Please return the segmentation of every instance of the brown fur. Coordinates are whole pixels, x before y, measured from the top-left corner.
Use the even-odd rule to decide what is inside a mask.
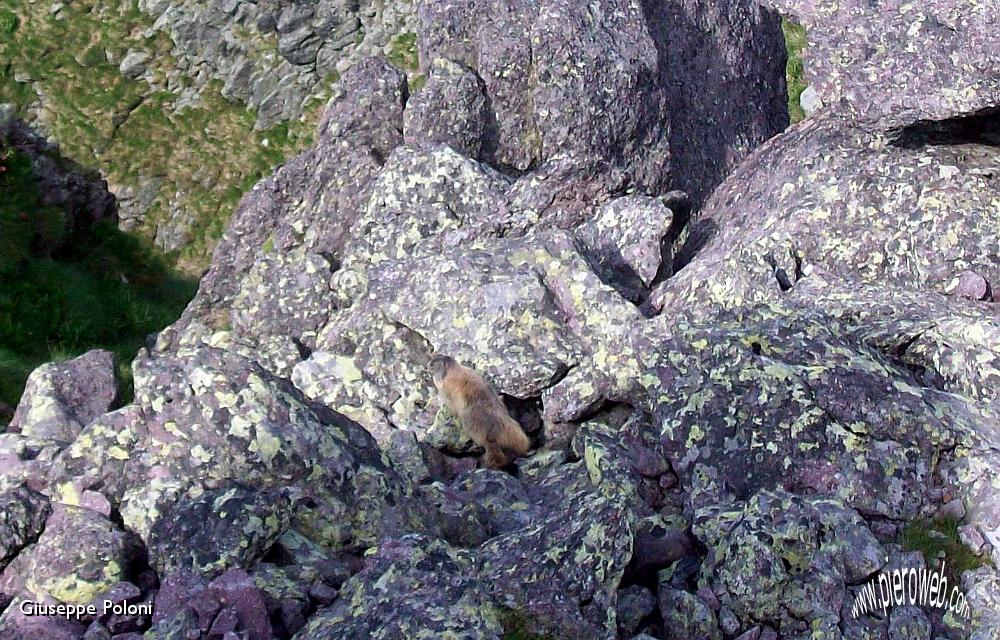
[[[431,359],[430,367],[435,385],[439,392],[442,403],[455,415],[466,434],[475,442],[486,449],[483,461],[486,466],[495,469],[503,468],[515,458],[524,455],[530,447],[530,442],[519,423],[511,417],[503,403],[487,381],[474,370],[462,365],[450,357],[438,355]],[[508,458],[508,452],[512,452],[514,456]]]

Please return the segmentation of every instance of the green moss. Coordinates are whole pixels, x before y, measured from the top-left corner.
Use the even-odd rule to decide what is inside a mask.
[[[418,74],[408,81],[410,93],[414,93],[424,87],[426,83],[426,76],[423,74]]]
[[[0,10],[0,36],[8,36],[14,34],[17,30],[20,24],[20,21],[16,14],[8,10]]]
[[[524,612],[510,609],[504,609],[501,614],[501,622],[504,628],[503,640],[551,640],[552,636],[545,634],[538,634],[531,631],[532,626],[530,619]]]
[[[802,93],[808,86],[805,79],[803,60],[803,52],[807,44],[806,31],[802,26],[782,18],[782,28],[786,43],[787,56],[786,75],[789,97],[788,101],[790,118],[793,124],[804,119],[805,113],[801,106],[800,99]]]
[[[419,63],[418,52],[416,44],[416,34],[411,32],[404,32],[397,35],[390,44],[390,52],[387,56],[388,61],[400,68],[405,70],[414,71],[419,68]]]
[[[936,518],[929,520],[922,520],[911,522],[900,532],[899,542],[904,549],[910,551],[920,551],[929,567],[937,568],[942,558],[945,562],[946,573],[953,584],[958,584],[961,573],[988,564],[988,559],[984,556],[978,556],[970,549],[962,543],[958,532],[959,522],[956,518]]]
[[[81,66],[86,67],[94,67],[106,62],[107,60],[104,47],[97,45],[93,45],[85,50],[80,59]]]

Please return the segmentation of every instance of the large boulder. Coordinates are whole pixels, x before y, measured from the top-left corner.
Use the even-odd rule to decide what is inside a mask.
[[[190,501],[176,505],[155,523],[150,533],[148,544],[151,565],[163,576],[180,570],[192,572],[212,578],[232,568],[249,569],[269,550],[288,525],[291,511],[289,498],[273,492],[258,492],[237,486],[226,489],[211,490]]]
[[[0,491],[0,569],[13,559],[22,548],[35,541],[42,532],[51,510],[48,500],[43,496],[23,486],[17,486]]]
[[[138,547],[134,538],[102,515],[89,509],[61,505],[57,505],[47,520],[44,531],[35,543],[22,551],[7,567],[0,578],[0,593],[67,604],[86,605],[124,578],[131,561],[137,557]]]
[[[784,45],[777,13],[746,0],[715,3],[676,1],[657,3],[609,0],[584,7],[558,0],[536,3],[506,0],[483,3],[430,0],[419,5],[421,67],[429,71],[439,57],[467,64],[482,80],[489,110],[483,158],[496,166],[524,170],[541,166],[561,155],[606,160],[612,173],[592,174],[590,179],[602,184],[604,198],[620,180],[644,191],[656,191],[671,183],[692,193],[699,202],[750,149],[786,127],[788,117],[784,81]]]
[[[65,443],[72,442],[83,428],[108,410],[118,395],[113,353],[102,350],[94,350],[62,363],[43,364],[30,375],[20,402],[8,430],[35,438]]]
[[[995,3],[970,0],[931,0],[918,3],[900,2],[868,2],[864,0],[768,0],[770,4],[786,12],[806,27],[809,43],[804,54],[808,79],[822,106],[846,111],[870,128],[889,129],[916,123],[975,115],[1000,105],[1000,73],[995,62],[1000,52],[995,34],[1000,27],[1000,14]]]
[[[682,260],[690,263],[654,295],[654,308],[696,310],[703,319],[715,308],[734,308],[756,301],[777,299],[801,278],[818,270],[845,280],[893,288],[909,287],[949,294],[952,280],[970,269],[991,282],[1000,280],[1000,269],[994,255],[1000,236],[1000,212],[995,205],[1000,189],[994,177],[1000,157],[997,147],[969,140],[969,145],[930,140],[911,145],[893,141],[882,134],[866,132],[837,117],[815,117],[767,143],[721,185],[693,222]]]
[[[332,640],[349,637],[362,637],[383,640],[402,637],[451,637],[464,640],[499,639],[503,632],[499,609],[489,600],[484,583],[476,574],[469,558],[440,541],[412,536],[383,543],[376,553],[367,559],[365,569],[345,584],[337,601],[313,616],[308,625],[294,637],[298,640]]]
[[[744,504],[707,505],[696,512],[694,532],[709,550],[707,571],[714,591],[731,599],[732,610],[746,628],[756,623],[766,623],[789,635],[822,628],[832,631],[837,626],[842,601],[847,597],[845,585],[862,583],[886,564],[887,554],[859,515],[836,500],[800,497],[783,491],[760,491]]]

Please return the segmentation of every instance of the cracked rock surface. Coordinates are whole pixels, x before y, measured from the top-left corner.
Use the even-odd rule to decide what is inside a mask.
[[[319,129],[317,144],[258,184],[244,200],[188,310],[140,353],[134,364],[135,399],[119,408],[100,353],[38,370],[18,412],[17,428],[0,435],[0,637],[34,637],[38,623],[17,613],[26,597],[80,604],[112,592],[155,603],[151,618],[47,622],[49,637],[246,638],[551,638],[694,639],[996,638],[1000,544],[1000,336],[997,308],[1000,150],[995,141],[1000,103],[987,91],[945,104],[938,99],[965,81],[989,88],[993,66],[878,78],[911,101],[826,103],[860,69],[815,67],[826,106],[785,132],[783,58],[777,14],[748,1],[654,3],[601,0],[592,3],[428,0],[416,6],[418,49],[427,84],[411,93],[404,72],[380,58],[364,59],[342,77]],[[434,353],[449,354],[483,374],[530,437],[532,450],[503,471],[480,468],[479,451],[440,402],[426,366]],[[906,532],[933,530],[944,519],[961,540],[941,543],[970,603],[968,618],[925,607],[855,618],[850,609],[862,586],[882,571],[936,564],[911,548]],[[811,26],[817,54],[856,43],[826,35],[847,15],[889,39],[911,8],[893,3],[875,17],[865,7],[782,2]],[[322,55],[325,40],[312,36],[321,4],[281,10],[273,27],[293,59]],[[952,54],[955,43],[921,21],[907,36],[935,62]],[[974,25],[982,5],[929,3],[941,24]],[[718,93],[714,120],[676,104]],[[875,49],[868,63],[911,64],[891,49]]]

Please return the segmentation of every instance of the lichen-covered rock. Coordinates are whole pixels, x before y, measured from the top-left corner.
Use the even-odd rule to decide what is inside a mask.
[[[248,573],[238,569],[231,569],[209,582],[205,578],[184,572],[175,573],[165,580],[157,597],[153,619],[154,624],[145,637],[157,640],[180,640],[195,637],[222,637],[229,633],[251,640],[270,640],[275,637],[268,615],[267,596]]]
[[[996,147],[963,140],[894,141],[883,134],[865,132],[836,117],[815,118],[768,142],[722,184],[691,224],[691,236],[683,253],[686,261],[696,249],[698,255],[654,296],[657,308],[691,310],[703,319],[715,308],[733,308],[760,300],[773,300],[813,272],[892,289],[906,287],[945,293],[953,278],[972,268],[992,282],[1000,278],[1000,265],[990,256],[1000,239],[1000,211],[995,204],[1000,188],[994,176],[1000,155]]]
[[[931,624],[927,617],[921,609],[915,606],[906,605],[904,606],[896,607],[891,611],[888,632],[889,640],[901,640],[905,639],[922,640],[931,640]]]
[[[744,625],[761,622],[773,625],[784,635],[807,631],[810,625],[837,624],[842,601],[846,598],[845,585],[860,583],[886,563],[887,554],[859,515],[836,500],[802,497],[782,491],[760,491],[743,505],[719,505],[703,507],[696,512],[694,532],[709,550],[707,571],[714,589],[730,598],[732,610]]]
[[[8,430],[31,437],[65,443],[73,441],[82,429],[97,417],[107,411],[117,397],[117,384],[115,376],[114,357],[109,351],[94,350],[66,362],[45,364],[34,371],[30,375],[20,402]]]
[[[612,200],[601,206],[594,218],[580,227],[575,233],[585,247],[585,253],[602,279],[624,295],[641,302],[642,296],[638,294],[649,287],[657,276],[666,277],[672,274],[672,265],[675,248],[672,242],[679,237],[685,221],[657,199],[638,196],[627,196]]]
[[[84,624],[76,620],[58,616],[25,615],[21,610],[21,604],[31,598],[17,598],[0,615],[0,638],[7,640],[39,640],[43,638],[47,640],[81,640],[87,628]]]
[[[782,129],[788,120],[784,94],[783,44],[777,14],[744,0],[708,7],[698,3],[663,3],[654,8],[630,1],[603,1],[587,8],[558,0],[536,3],[502,0],[486,3],[434,0],[422,2],[418,8],[420,61],[425,72],[438,57],[464,62],[482,78],[493,129],[486,132],[484,158],[492,164],[524,170],[544,164],[560,154],[606,160],[624,174],[626,181],[645,191],[662,189],[671,178],[701,199],[748,150]],[[709,69],[727,67],[725,80],[709,80]],[[672,154],[682,154],[679,170],[672,174]],[[757,108],[747,110],[748,94]],[[709,118],[715,127],[704,127]]]
[[[23,548],[36,540],[43,529],[51,510],[48,499],[22,485],[0,490],[0,570]]]
[[[268,338],[290,336],[297,346],[314,347],[318,330],[327,322],[333,296],[329,283],[333,269],[326,258],[317,254],[307,254],[303,251],[294,251],[280,255],[266,254],[252,266],[244,279],[234,300],[234,311],[231,318],[232,328],[238,334],[250,335],[265,343]]]
[[[56,505],[46,523],[43,533],[34,544],[24,549],[7,567],[0,578],[0,592],[30,598],[49,599],[68,604],[86,605],[115,584],[124,579],[126,569],[135,556],[137,549],[135,540],[109,520],[94,511],[76,507]]]
[[[340,596],[330,607],[320,610],[296,636],[296,640],[333,640],[341,638],[370,638],[374,640],[388,640],[396,638],[427,638],[448,637],[460,640],[498,640],[503,632],[499,609],[490,601],[484,582],[476,576],[472,562],[466,555],[455,551],[443,542],[418,536],[410,536],[382,543],[374,555],[368,557],[363,571],[343,585]]]
[[[965,573],[962,577],[962,589],[966,596],[970,614],[973,618],[973,632],[969,640],[995,640],[1000,637],[1000,576],[988,567],[982,567]]]
[[[488,119],[487,102],[482,82],[475,73],[462,65],[446,58],[437,58],[428,65],[426,84],[409,99],[404,116],[404,139],[409,144],[445,144],[461,154],[478,161],[482,156]]]
[[[978,402],[925,386],[883,353],[860,346],[859,338],[824,314],[799,308],[797,317],[783,314],[780,308],[764,307],[717,323],[708,331],[679,329],[671,341],[672,347],[647,361],[646,373],[638,380],[650,396],[648,411],[659,419],[663,444],[671,454],[671,465],[687,484],[712,469],[723,481],[718,489],[744,499],[761,487],[774,486],[836,493],[852,506],[868,513],[898,518],[915,518],[931,500],[928,482],[936,470],[926,463],[960,442],[963,451],[954,457],[959,466],[970,470],[966,478],[981,476],[981,481],[960,483],[977,502],[992,503],[978,491],[995,491],[976,468],[992,464],[987,444],[998,425],[988,410]],[[741,381],[737,394],[731,380]]]
[[[338,256],[357,214],[369,199],[372,181],[392,149],[402,142],[403,109],[407,94],[405,75],[382,60],[362,59],[341,78],[319,128],[317,145],[291,161],[247,194],[220,242],[196,297],[175,327],[161,334],[158,346],[165,350],[181,344],[195,344],[228,324],[234,297],[244,289],[244,304],[259,304],[256,296],[261,295],[276,312],[282,310],[282,296],[289,298],[316,289],[315,278],[286,278],[280,294],[266,289],[258,293],[242,284],[256,264],[272,252],[279,256],[297,248],[298,260],[315,261],[315,256]],[[308,332],[314,314],[304,319],[304,328],[286,324],[292,339]],[[294,317],[278,315],[286,323],[293,323]],[[277,258],[279,265],[288,258]],[[248,337],[255,337],[252,328]]]
[[[108,496],[121,502],[121,513],[127,525],[145,537],[173,503],[197,496],[203,491],[236,482],[250,489],[278,490],[294,487],[306,501],[293,517],[300,529],[331,547],[362,546],[374,540],[378,530],[390,529],[413,517],[405,501],[406,486],[402,478],[387,468],[370,435],[348,419],[307,401],[287,380],[279,379],[241,356],[209,347],[141,359],[135,364],[136,403],[143,408],[145,419],[136,442],[125,454],[124,474],[128,486],[122,495]]]
[[[238,486],[225,489],[211,490],[192,500],[174,505],[154,525],[147,540],[151,565],[163,576],[178,571],[190,571],[212,578],[232,568],[249,569],[267,552],[289,524],[292,506],[288,497],[272,491],[256,491]]]
[[[837,109],[845,108],[867,125],[886,128],[976,114],[1000,105],[1000,71],[996,69],[997,43],[995,35],[1000,26],[1000,13],[995,1],[979,2],[967,0],[931,0],[917,4],[902,2],[870,3],[859,0],[769,0],[769,4],[789,13],[806,27],[810,45],[805,49],[806,72],[811,86],[824,106]]]
[[[371,272],[368,295],[334,320],[321,333],[318,351],[294,369],[292,379],[307,395],[359,420],[371,431],[386,439],[392,428],[384,422],[423,432],[433,424],[436,411],[427,409],[436,395],[424,365],[434,351],[448,354],[480,371],[503,393],[522,399],[539,396],[574,365],[581,370],[560,383],[588,396],[582,402],[553,388],[550,411],[565,420],[580,416],[628,381],[629,368],[625,367],[629,326],[642,316],[594,274],[568,234],[552,231],[541,240],[524,238],[494,243],[493,250],[470,249],[388,262]]]
[[[560,638],[613,636],[616,632],[615,609],[616,590],[631,552],[632,514],[629,505],[619,498],[587,493],[570,500],[550,517],[529,528],[492,539],[481,548],[478,558],[479,574],[485,578],[495,602],[522,613],[532,622],[533,631],[552,634]]]
[[[634,585],[619,590],[617,595],[616,616],[619,636],[628,637],[635,633],[644,619],[652,613],[656,607],[656,602],[652,593],[646,588],[640,585]]]
[[[672,587],[662,583],[658,585],[658,598],[659,606],[664,622],[664,629],[670,638],[702,638],[706,640],[721,640],[722,636],[715,614],[708,606],[695,595]]]

